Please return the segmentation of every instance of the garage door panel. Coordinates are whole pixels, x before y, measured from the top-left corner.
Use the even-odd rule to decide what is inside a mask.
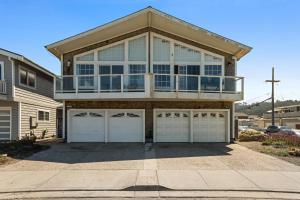
[[[193,125],[193,134],[194,142],[225,142],[226,140],[226,122],[225,113],[223,112],[212,111],[210,112],[206,112],[202,111],[204,112],[194,112]]]
[[[109,142],[143,142],[143,112],[141,111],[134,111],[126,110],[128,111],[118,112],[110,112],[109,115]]]
[[[75,112],[71,112],[71,131],[71,141],[74,142],[104,142],[105,140],[105,121],[104,112],[90,111],[73,111]]]
[[[11,130],[11,109],[9,108],[0,108],[0,140],[10,140]]]
[[[156,141],[159,142],[189,142],[189,114],[188,112],[172,111],[166,111],[164,112],[157,112],[156,117]]]

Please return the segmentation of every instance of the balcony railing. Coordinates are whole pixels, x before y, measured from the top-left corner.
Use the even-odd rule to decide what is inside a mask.
[[[6,83],[5,81],[0,80],[0,94],[7,94],[7,90]]]
[[[235,94],[239,94],[243,95],[243,77],[223,76],[190,75],[152,74],[113,74],[111,75],[68,75],[56,78],[56,94],[99,94],[109,94],[114,93],[118,94],[123,93],[130,94],[144,93],[148,95],[150,98],[152,93],[185,93],[189,94],[194,93],[214,93]]]

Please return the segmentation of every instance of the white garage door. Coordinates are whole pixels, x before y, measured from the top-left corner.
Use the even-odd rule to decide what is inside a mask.
[[[219,112],[215,111],[211,112],[202,112],[194,111],[193,114],[193,141],[196,142],[226,142],[226,117],[225,112]]]
[[[105,112],[103,111],[91,110],[82,110],[78,111],[70,111],[70,132],[68,140],[70,142],[104,142],[105,140]]]
[[[117,111],[110,111],[109,113],[108,142],[143,142],[144,137],[143,124],[144,119],[142,111],[124,110],[121,110]]]
[[[11,108],[0,108],[0,140],[10,140],[11,128]]]
[[[155,125],[156,123],[156,142],[189,142],[189,112],[179,111],[157,111],[155,116],[156,120]]]
[[[130,142],[144,142],[144,110],[111,110],[83,109],[78,110],[71,110],[69,114],[70,117],[69,120],[70,133],[68,138],[68,142]]]

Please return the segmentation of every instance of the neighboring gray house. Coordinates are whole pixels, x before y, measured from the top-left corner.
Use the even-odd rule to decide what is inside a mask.
[[[61,104],[53,99],[54,83],[53,83],[55,75],[49,71],[21,55],[0,48],[0,130],[0,140],[15,140],[19,139],[26,134],[33,132],[37,135],[41,135],[43,131],[47,129],[49,135],[56,134],[56,110]]]

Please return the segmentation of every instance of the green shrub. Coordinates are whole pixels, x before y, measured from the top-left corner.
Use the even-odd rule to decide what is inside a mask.
[[[24,145],[33,145],[36,141],[37,137],[33,134],[25,134],[25,136],[23,136],[19,142],[20,143]]]
[[[239,135],[239,141],[263,141],[265,140],[267,136],[264,134],[262,132],[251,129],[243,131],[241,131]]]

